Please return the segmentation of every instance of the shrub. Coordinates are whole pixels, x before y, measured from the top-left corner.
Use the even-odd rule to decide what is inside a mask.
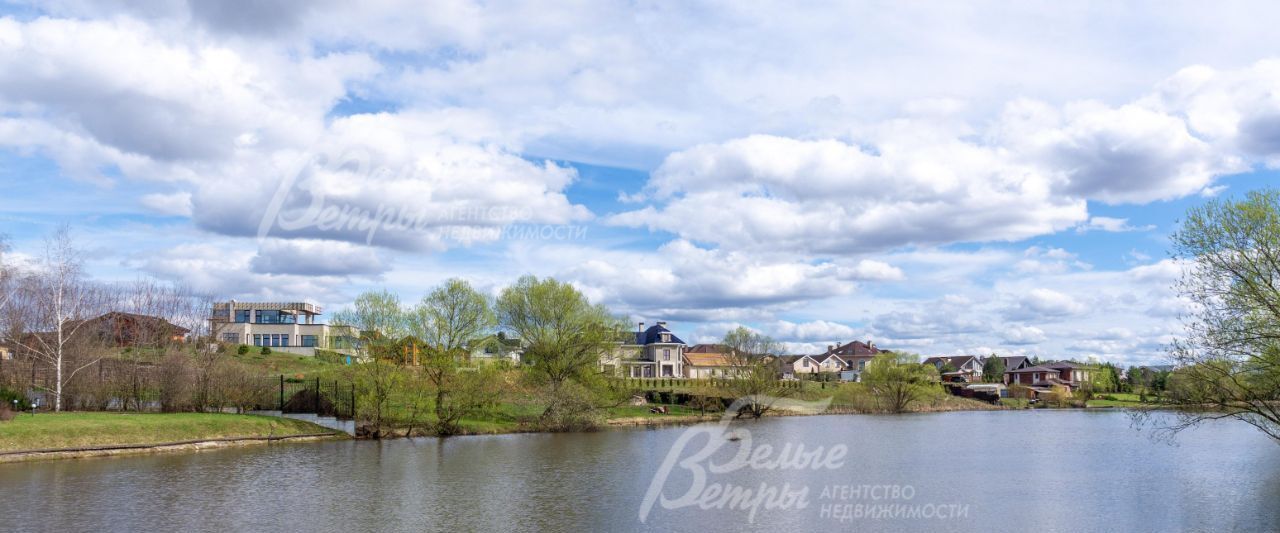
[[[161,410],[165,412],[175,412],[188,410],[192,408],[192,391],[195,373],[188,357],[180,354],[171,354],[161,361],[158,370],[158,377],[159,399]]]
[[[249,347],[246,345],[240,345],[237,350],[237,354],[240,355],[247,355],[249,352]]]
[[[12,409],[15,405],[14,400],[17,400],[17,408],[19,411],[30,409],[30,402],[25,396],[16,391],[4,387],[0,387],[0,403],[4,407]]]
[[[270,355],[272,352],[270,348],[266,346],[263,346],[260,351],[261,355]]]

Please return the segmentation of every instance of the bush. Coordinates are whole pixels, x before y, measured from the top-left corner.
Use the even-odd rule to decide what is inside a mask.
[[[159,405],[163,412],[173,412],[186,411],[192,408],[192,391],[195,373],[191,362],[188,357],[181,354],[171,354],[161,361],[158,370]]]
[[[4,407],[12,409],[15,405],[14,401],[17,400],[17,410],[22,411],[30,409],[30,401],[23,395],[16,391],[4,387],[0,387],[0,402]]]
[[[341,353],[317,348],[314,352],[314,357],[318,360],[334,364],[346,364],[346,360],[347,356]]]
[[[246,345],[240,345],[237,350],[237,354],[240,355],[247,355],[249,352],[249,347]]]
[[[272,352],[270,348],[266,346],[263,346],[260,351],[261,355],[270,355]]]

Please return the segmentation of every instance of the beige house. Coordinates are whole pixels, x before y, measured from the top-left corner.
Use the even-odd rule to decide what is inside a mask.
[[[332,326],[315,321],[321,313],[321,307],[308,303],[230,302],[214,304],[210,320],[213,340],[225,343],[269,347],[273,350],[304,355],[314,355],[317,348],[346,352],[358,341],[358,333],[352,328],[344,326]]]
[[[781,375],[784,379],[791,379],[803,374],[816,374],[820,372],[820,367],[818,361],[811,356],[807,355],[793,355],[791,356],[779,356],[778,361],[780,366],[779,371]]]
[[[677,378],[685,376],[684,361],[684,351],[686,344],[666,327],[666,322],[661,321],[645,330],[643,322],[634,334],[628,334],[613,351],[602,356],[600,363],[602,372],[612,375],[634,378]]]

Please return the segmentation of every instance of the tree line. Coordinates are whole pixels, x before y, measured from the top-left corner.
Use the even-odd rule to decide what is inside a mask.
[[[221,350],[203,350],[199,343],[185,344],[174,339],[176,331],[197,339],[206,337],[211,299],[185,288],[146,279],[128,283],[104,283],[91,280],[84,271],[85,251],[78,246],[65,225],[48,236],[35,260],[20,264],[7,256],[8,248],[0,238],[0,342],[14,358],[0,361],[0,387],[26,404],[26,391],[42,391],[52,410],[159,410],[163,411],[249,409],[269,397],[269,383]]]

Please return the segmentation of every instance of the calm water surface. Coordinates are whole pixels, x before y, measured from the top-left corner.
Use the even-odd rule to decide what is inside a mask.
[[[641,523],[640,509],[659,469],[687,428],[620,430],[587,434],[531,435],[281,445],[193,453],[0,465],[0,531],[641,531],[838,530],[1055,531],[1280,531],[1280,446],[1242,424],[1217,423],[1180,435],[1173,446],[1132,430],[1123,412],[1029,411],[887,416],[822,416],[773,419],[743,424],[742,441],[723,441],[710,462],[723,462],[750,441],[750,450],[802,445],[808,450],[844,445],[849,449],[838,468],[769,470],[746,468],[706,476],[706,485],[808,489],[806,508],[744,510],[656,504]],[[694,482],[691,468],[676,466],[658,487],[669,500],[685,494]],[[934,517],[840,518],[859,505],[864,509],[932,509]],[[675,453],[687,460],[712,441],[700,435]],[[897,486],[898,498],[865,490],[861,496],[842,486]]]

